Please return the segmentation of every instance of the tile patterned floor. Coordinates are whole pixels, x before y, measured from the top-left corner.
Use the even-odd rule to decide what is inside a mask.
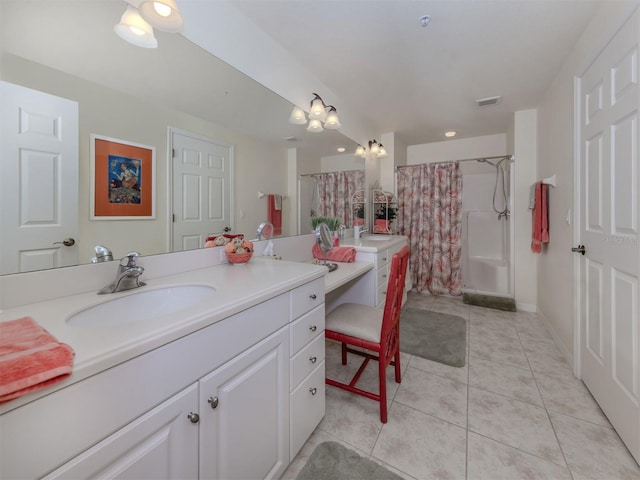
[[[465,305],[458,299],[421,295],[410,292],[408,305],[460,316],[468,320],[467,362],[465,367],[455,368],[408,355],[402,355],[403,379],[400,385],[394,383],[392,369],[388,369],[389,422],[384,425],[380,422],[377,402],[327,386],[326,415],[282,478],[294,479],[316,446],[323,441],[336,441],[383,465],[406,479],[448,479],[479,480],[552,479],[585,480],[640,479],[640,469],[626,449],[582,382],[576,379],[542,323],[535,314],[523,312],[512,313]],[[359,358],[353,358],[345,368],[340,365],[338,345],[327,342],[327,373],[334,378],[349,379],[359,364]],[[368,388],[377,390],[376,368],[373,362],[360,380]]]

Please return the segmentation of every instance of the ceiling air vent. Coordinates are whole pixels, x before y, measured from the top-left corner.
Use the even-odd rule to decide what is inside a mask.
[[[479,99],[476,100],[476,102],[477,106],[482,107],[496,104],[501,100],[501,96],[493,96],[495,97],[490,97]]]

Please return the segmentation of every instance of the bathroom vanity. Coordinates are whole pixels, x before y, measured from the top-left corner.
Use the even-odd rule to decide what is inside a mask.
[[[140,258],[146,287],[108,295],[96,295],[97,290],[112,279],[117,262],[1,277],[0,322],[29,316],[75,351],[73,374],[63,382],[0,405],[0,478],[93,478],[97,477],[196,478],[279,478],[321,420],[325,411],[324,326],[325,310],[348,300],[377,306],[383,303],[390,256],[406,244],[406,237],[384,236],[382,241],[363,236],[358,242],[342,241],[357,248],[356,261],[328,274],[325,266],[310,264],[313,235],[275,240],[276,252],[285,256],[285,262],[255,255],[248,264],[228,265],[222,247]],[[159,305],[154,290],[171,299],[165,306]],[[149,308],[140,310],[135,299],[141,298]],[[114,315],[98,315],[99,309],[113,310]],[[187,303],[179,300],[182,295],[193,295]]]
[[[0,478],[94,478],[98,476],[140,478],[278,478],[324,416],[324,267],[256,258],[245,265],[220,265],[147,280],[146,287],[112,295],[117,296],[136,295],[137,291],[192,285],[213,287],[212,295],[175,313],[142,320],[114,319],[114,324],[70,325],[66,320],[76,312],[108,299],[91,292],[30,304],[2,311],[3,321],[29,315],[59,339],[73,347],[76,353],[73,375],[60,384],[1,405]]]

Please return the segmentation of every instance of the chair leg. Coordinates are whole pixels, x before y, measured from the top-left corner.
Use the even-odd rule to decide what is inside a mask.
[[[347,363],[347,344],[343,342],[342,345],[342,365],[346,365]]]
[[[386,367],[384,359],[379,359],[378,363],[379,367],[379,387],[380,417],[382,423],[387,423],[387,412],[386,377]]]
[[[401,383],[401,372],[400,357],[400,353],[399,348],[394,355],[395,371],[395,379],[396,383]]]

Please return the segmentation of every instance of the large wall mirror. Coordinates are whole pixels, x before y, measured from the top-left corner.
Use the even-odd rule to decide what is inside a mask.
[[[306,200],[298,198],[298,176],[326,171],[327,165],[342,163],[345,169],[365,169],[352,154],[357,144],[336,131],[325,131],[319,134],[306,132],[304,126],[292,125],[287,122],[292,106],[288,102],[179,35],[157,32],[158,49],[144,49],[130,45],[115,35],[113,30],[124,10],[124,2],[73,0],[63,2],[7,0],[0,3],[1,80],[77,102],[79,115],[77,184],[78,236],[75,246],[78,263],[89,263],[96,245],[108,246],[116,259],[134,249],[145,255],[183,249],[172,240],[172,223],[174,204],[172,167],[168,153],[171,131],[188,132],[230,147],[232,162],[229,228],[252,237],[259,224],[267,219],[267,194],[283,194],[282,235],[294,235],[302,231],[298,209]],[[142,220],[91,220],[91,137],[96,135],[154,147],[156,157],[155,180],[155,218]],[[19,204],[19,198],[2,197],[2,208]],[[344,155],[337,152],[338,146],[346,149]],[[15,274],[20,268],[1,272]],[[338,154],[344,158],[345,162],[336,162]]]

